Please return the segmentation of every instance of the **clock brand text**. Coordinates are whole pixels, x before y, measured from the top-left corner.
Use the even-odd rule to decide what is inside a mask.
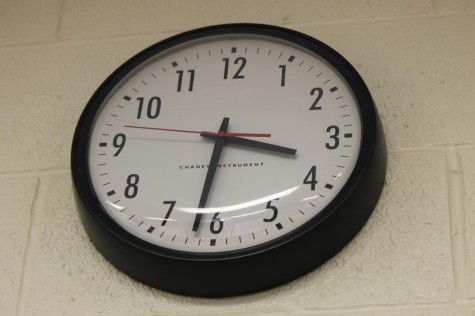
[[[219,168],[249,168],[262,167],[264,164],[264,162],[250,162],[246,163],[221,163],[216,166]],[[210,165],[206,164],[184,164],[179,166],[180,171],[181,170],[202,169],[208,169]]]

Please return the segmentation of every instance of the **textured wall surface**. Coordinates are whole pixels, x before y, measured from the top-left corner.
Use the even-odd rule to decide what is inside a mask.
[[[0,315],[279,315],[475,315],[475,1],[467,0],[374,0],[302,1],[206,0],[201,1],[143,0],[0,0],[0,247]],[[258,22],[288,27],[314,36],[336,49],[354,65],[368,84],[381,115],[389,149],[389,173],[383,194],[375,212],[361,232],[343,251],[320,268],[286,285],[257,294],[216,300],[182,297],[147,287],[120,273],[99,255],[89,241],[79,220],[72,194],[69,161],[71,141],[77,119],[93,91],[113,70],[135,53],[164,38],[195,27],[228,22]]]

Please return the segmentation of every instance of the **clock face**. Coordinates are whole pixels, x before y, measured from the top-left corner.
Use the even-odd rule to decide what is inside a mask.
[[[285,283],[319,266],[338,252],[357,234],[372,212],[381,193],[386,173],[386,153],[383,129],[369,91],[360,76],[344,58],[324,44],[303,34],[277,27],[254,24],[231,24],[206,27],[174,36],[144,50],[123,64],[100,86],[87,105],[77,125],[72,147],[71,166],[78,210],[87,233],[99,252],[120,270],[143,283],[179,294],[216,297],[249,293]]]
[[[233,33],[195,39],[150,53],[119,80],[100,103],[91,126],[88,144],[88,172],[93,189],[102,208],[117,224],[131,234],[153,245],[184,252],[213,253],[259,248],[301,228],[319,216],[343,189],[354,169],[359,156],[362,131],[360,107],[352,89],[342,74],[319,54],[286,40],[260,34]]]

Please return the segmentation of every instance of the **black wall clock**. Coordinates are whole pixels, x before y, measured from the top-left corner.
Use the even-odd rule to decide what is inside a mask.
[[[79,211],[86,231],[99,252],[120,270],[140,281],[161,289],[181,294],[216,297],[249,293],[282,284],[310,271],[332,257],[352,239],[368,219],[381,193],[386,173],[386,154],[383,130],[369,91],[355,69],[333,49],[306,35],[278,27],[250,24],[232,24],[203,28],[169,38],[139,53],[120,67],[100,86],[87,105],[78,123],[72,147],[72,172]]]

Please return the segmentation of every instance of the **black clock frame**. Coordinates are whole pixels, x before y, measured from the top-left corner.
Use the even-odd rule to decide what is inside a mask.
[[[219,297],[244,294],[262,290],[288,282],[314,269],[332,257],[350,242],[367,221],[379,198],[384,184],[386,172],[386,149],[383,129],[370,92],[357,72],[343,57],[331,48],[317,40],[304,34],[278,27],[258,24],[229,24],[207,27],[180,34],[160,42],[146,49],[127,61],[105,80],[92,97],[83,112],[78,123],[72,144],[71,165],[76,200],[82,222],[93,244],[102,255],[121,271],[148,285],[179,294],[209,297]],[[310,50],[323,58],[343,76],[353,91],[360,108],[362,124],[362,139],[360,152],[353,172],[343,188],[329,205],[319,214],[302,226],[275,240],[248,249],[217,253],[192,253],[173,250],[157,246],[140,239],[124,230],[103,210],[93,190],[88,171],[88,151],[90,132],[95,116],[103,101],[121,79],[143,62],[156,54],[182,43],[204,37],[227,34],[255,34],[279,38]]]

